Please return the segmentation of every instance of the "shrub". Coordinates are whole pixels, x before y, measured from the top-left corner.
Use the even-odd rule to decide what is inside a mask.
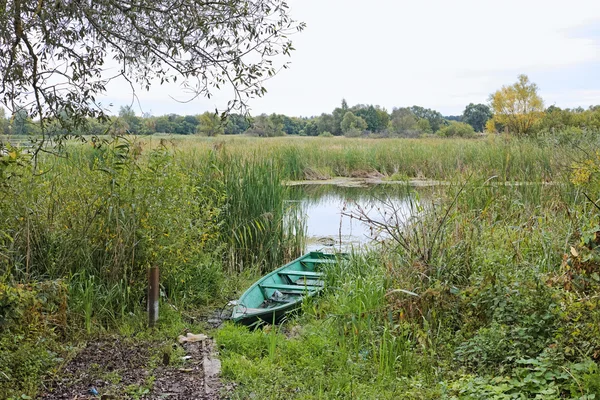
[[[321,133],[317,136],[322,137],[333,137],[333,134],[329,133],[331,132],[325,131]]]
[[[474,137],[476,134],[472,126],[468,124],[460,122],[453,121],[448,125],[443,127],[436,133],[440,136],[445,137]]]
[[[58,332],[66,328],[66,285],[60,281],[49,281],[28,285],[8,285],[0,282],[0,377],[0,398],[27,398],[36,394],[39,382],[48,371],[60,361],[57,355],[59,347],[56,340]]]

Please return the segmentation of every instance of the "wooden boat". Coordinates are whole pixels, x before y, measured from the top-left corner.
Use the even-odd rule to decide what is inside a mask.
[[[337,263],[339,256],[318,252],[310,252],[264,276],[251,286],[240,298],[234,307],[231,318],[232,320],[246,325],[250,325],[260,320],[270,323],[279,322],[286,313],[298,308],[305,297],[315,296],[323,290],[324,286],[324,266]]]

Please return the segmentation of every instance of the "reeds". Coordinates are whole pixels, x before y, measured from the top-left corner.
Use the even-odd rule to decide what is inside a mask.
[[[453,180],[460,176],[473,176],[484,180],[494,176],[500,181],[540,182],[552,180],[569,156],[570,150],[568,145],[561,145],[553,142],[524,138],[518,139],[499,136],[491,136],[484,139],[384,139],[312,138],[290,137],[263,139],[246,137],[190,138],[172,137],[172,142],[175,147],[195,150],[199,153],[204,153],[218,147],[222,153],[239,160],[270,160],[278,170],[281,178],[289,180],[310,179],[337,176],[363,176],[371,174],[382,174],[389,177],[422,178],[442,180]],[[155,139],[147,139],[147,146],[154,146],[159,142]]]

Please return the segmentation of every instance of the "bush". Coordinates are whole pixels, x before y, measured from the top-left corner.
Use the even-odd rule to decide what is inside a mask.
[[[472,126],[468,124],[460,122],[451,121],[449,125],[443,127],[436,133],[440,136],[445,137],[465,137],[467,138],[474,137],[476,134]]]
[[[66,286],[62,281],[49,281],[28,285],[8,285],[0,282],[0,398],[29,398],[35,395],[40,381],[49,370],[61,361],[57,354],[59,347],[57,343],[57,333],[66,328],[66,311],[67,307]]]
[[[325,131],[321,133],[317,136],[322,137],[333,137],[333,134],[329,133],[331,132]]]

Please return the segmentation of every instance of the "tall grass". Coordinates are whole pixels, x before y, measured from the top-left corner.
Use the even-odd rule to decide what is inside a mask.
[[[598,271],[598,258],[590,262],[589,243],[597,239],[597,213],[580,194],[579,190],[557,175],[553,184],[498,185],[493,180],[474,177],[465,183],[438,186],[425,196],[407,198],[419,201],[420,215],[406,224],[392,227],[409,242],[408,246],[395,246],[388,242],[387,250],[355,255],[349,262],[330,267],[326,277],[328,290],[323,298],[303,304],[304,314],[288,326],[290,337],[270,337],[270,357],[265,357],[264,332],[249,332],[230,326],[218,334],[218,340],[224,347],[222,352],[225,378],[242,383],[236,395],[242,398],[253,393],[265,398],[275,398],[290,385],[300,398],[517,398],[521,397],[576,398],[600,396],[600,388],[596,383],[600,376],[595,350],[599,349],[597,294],[600,287],[596,279],[593,295],[574,288],[578,251],[587,252],[585,267]],[[583,271],[584,286],[592,284]]]
[[[39,160],[36,172],[25,164],[15,169],[18,175],[6,182],[1,205],[0,267],[3,278],[18,282],[63,278],[71,282],[70,298],[74,317],[90,331],[92,322],[100,326],[113,326],[128,313],[143,310],[147,267],[160,267],[163,299],[183,307],[203,305],[233,297],[235,288],[225,283],[224,274],[254,268],[271,269],[303,250],[303,229],[300,222],[284,224],[284,200],[288,189],[282,185],[278,170],[268,160],[251,161],[217,156],[214,150],[200,154],[180,151],[169,146],[161,146],[141,152],[138,144],[119,141],[102,147],[74,145],[63,158],[47,157]]]
[[[222,228],[223,236],[228,243],[226,262],[230,272],[239,272],[250,267],[259,267],[262,272],[271,270],[285,262],[297,257],[304,247],[304,228],[301,220],[293,217],[289,204],[284,201],[290,198],[290,189],[282,184],[281,172],[270,159],[244,160],[225,154],[216,159],[223,174],[224,189],[227,199]]]
[[[519,139],[497,136],[490,137],[475,140],[463,139],[368,139],[288,137],[264,139],[244,137],[198,138],[172,137],[172,142],[177,147],[194,148],[202,154],[218,146],[229,157],[246,160],[266,159],[271,160],[283,179],[311,179],[336,176],[362,176],[375,173],[406,178],[422,178],[444,180],[452,180],[458,177],[472,175],[484,179],[494,176],[500,181],[551,181],[564,165],[569,163],[572,156],[571,145],[528,138]],[[151,148],[158,143],[158,139],[144,139]]]

